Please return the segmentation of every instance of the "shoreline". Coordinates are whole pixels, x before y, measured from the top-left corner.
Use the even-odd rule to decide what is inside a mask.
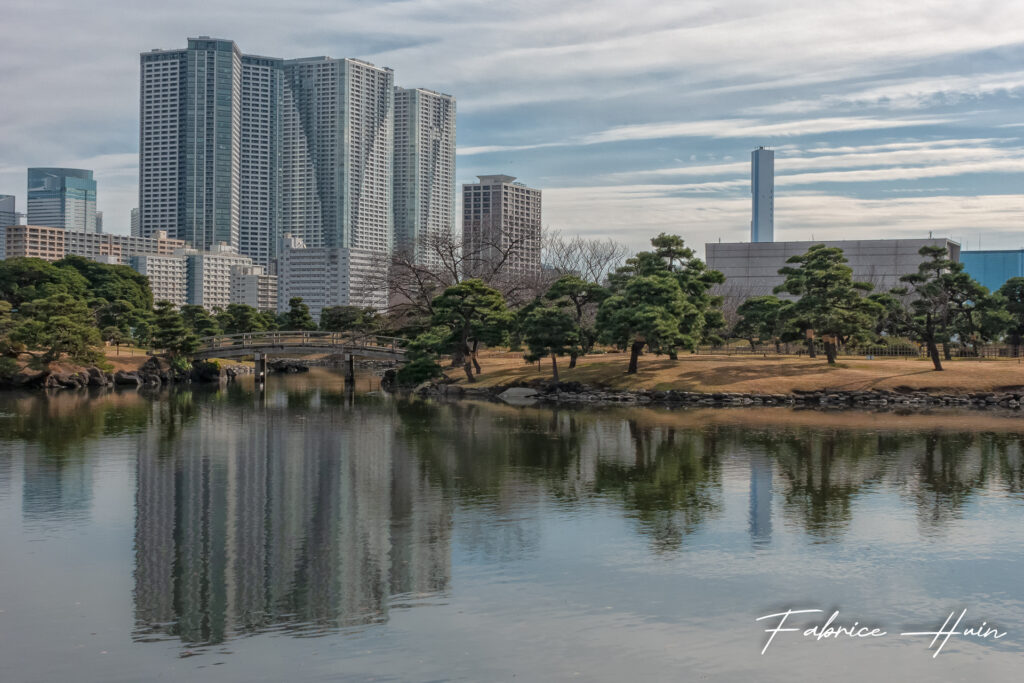
[[[601,405],[659,405],[689,407],[813,407],[874,409],[883,408],[908,408],[965,407],[987,409],[998,408],[1019,411],[1024,403],[1024,387],[1008,387],[1005,391],[953,393],[935,393],[920,391],[861,390],[849,391],[832,390],[814,391],[798,391],[774,394],[731,392],[701,392],[643,389],[633,390],[613,389],[574,382],[533,381],[501,384],[478,388],[455,383],[435,382],[416,387],[411,393],[427,398],[496,400],[508,403],[535,403],[572,406]]]

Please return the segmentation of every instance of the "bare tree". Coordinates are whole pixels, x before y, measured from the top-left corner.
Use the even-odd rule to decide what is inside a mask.
[[[609,272],[622,265],[629,253],[628,249],[625,245],[610,238],[604,239],[586,239],[580,236],[567,237],[558,231],[546,230],[543,239],[543,263],[556,273],[556,278],[564,274],[573,274],[589,282],[603,283]]]

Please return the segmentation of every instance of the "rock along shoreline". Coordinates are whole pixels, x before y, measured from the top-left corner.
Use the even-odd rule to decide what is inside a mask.
[[[846,408],[909,408],[948,407],[996,408],[1020,410],[1024,400],[1024,387],[1014,387],[995,392],[978,392],[957,394],[916,391],[861,390],[857,391],[798,391],[782,394],[715,392],[708,393],[673,390],[620,390],[589,386],[575,382],[556,382],[547,381],[504,385],[482,388],[445,383],[432,383],[418,386],[413,392],[424,397],[455,399],[463,398],[570,405],[661,405],[702,407],[757,406],[823,407]]]
[[[221,366],[213,362],[197,361],[187,370],[176,369],[164,358],[152,356],[135,371],[120,370],[110,373],[96,367],[88,367],[68,371],[23,369],[7,380],[0,380],[0,389],[80,389],[90,387],[149,387],[154,388],[172,384],[203,383],[219,382],[223,379],[232,379],[236,376],[253,373],[253,367],[241,365]]]

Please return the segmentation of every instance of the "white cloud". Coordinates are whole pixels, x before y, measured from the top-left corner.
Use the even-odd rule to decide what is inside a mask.
[[[856,237],[873,238],[922,236],[931,231],[936,235],[972,241],[982,238],[988,248],[1016,248],[1021,246],[1021,232],[1024,227],[1024,194],[989,195],[970,197],[950,195],[905,198],[861,199],[817,192],[813,193],[790,193],[776,196],[776,238],[782,240],[835,239]],[[650,237],[664,231],[682,235],[689,244],[703,249],[703,243],[718,241],[749,241],[750,199],[745,197],[728,198],[679,195],[676,186],[652,185],[547,188],[544,194],[545,224],[568,232],[600,237],[611,236],[636,249],[646,248]]]

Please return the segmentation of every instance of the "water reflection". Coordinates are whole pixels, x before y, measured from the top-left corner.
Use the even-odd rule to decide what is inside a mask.
[[[450,580],[451,505],[408,448],[393,439],[388,410],[378,411],[371,404],[343,412],[268,411],[257,413],[201,414],[197,426],[174,439],[154,438],[142,444],[138,454],[136,544],[136,615],[141,639],[160,633],[176,636],[187,642],[216,643],[231,635],[275,626],[306,632],[385,620],[390,596],[397,594],[428,594],[443,591]],[[290,409],[295,393],[287,395]]]
[[[27,527],[89,517],[98,467],[107,451],[88,445],[130,442],[135,461],[134,588],[135,640],[176,638],[188,644],[221,642],[234,636],[270,630],[307,635],[387,621],[393,608],[445,602],[453,589],[453,562],[504,565],[542,556],[547,526],[564,517],[598,511],[622,519],[652,558],[678,558],[710,539],[734,552],[785,553],[778,536],[793,533],[808,546],[841,546],[862,508],[857,504],[885,494],[917,518],[915,542],[949,535],[982,496],[1020,498],[1024,488],[1021,433],[1016,422],[986,423],[986,431],[959,429],[947,417],[896,422],[881,430],[872,420],[822,425],[819,417],[782,411],[553,410],[472,403],[441,404],[348,394],[329,381],[303,384],[290,378],[259,394],[243,384],[149,395],[112,393],[0,398],[0,495],[9,496],[19,483],[22,520]]]

